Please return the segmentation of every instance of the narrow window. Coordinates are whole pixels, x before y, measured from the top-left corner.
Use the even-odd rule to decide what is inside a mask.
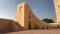
[[[58,5],[58,8],[60,8],[60,5]]]
[[[29,21],[30,19],[30,11],[29,13]]]

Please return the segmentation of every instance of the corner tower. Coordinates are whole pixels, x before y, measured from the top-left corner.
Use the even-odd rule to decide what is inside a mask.
[[[30,18],[29,15],[31,11],[30,6],[26,3],[28,2],[23,2],[25,3],[22,3],[18,5],[16,14],[15,21],[16,21],[23,27],[25,28],[23,29],[28,29],[28,25],[29,19]]]
[[[25,12],[24,14],[25,8],[24,9],[26,2],[25,2],[23,3],[22,3],[17,6],[17,10],[16,14],[15,21],[19,22],[19,23],[23,28],[24,26],[24,18],[25,14],[24,16]]]

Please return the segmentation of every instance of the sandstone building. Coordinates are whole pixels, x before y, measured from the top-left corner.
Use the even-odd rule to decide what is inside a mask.
[[[56,13],[56,15],[57,21],[56,21],[59,25],[60,19],[60,0],[54,0],[54,5]]]
[[[52,0],[54,1],[54,5],[56,16],[56,22],[55,23],[51,23],[49,24],[55,27],[57,27],[57,25],[60,29],[60,0]]]
[[[41,28],[48,29],[46,28],[52,29],[53,27],[46,23],[40,20],[33,14],[31,9],[29,5],[25,2],[20,4],[19,3],[17,10],[15,20],[17,22],[25,29],[31,29],[38,28],[43,29]]]
[[[54,23],[54,24],[48,24],[40,20],[40,19],[37,18],[33,13],[29,5],[28,5],[28,3],[24,2],[24,3],[22,3],[17,6],[17,12],[16,12],[15,20],[10,20],[10,19],[2,19],[2,18],[0,18],[0,31],[9,32],[9,31],[20,31],[20,30],[27,30],[27,29],[56,29],[56,27],[54,27],[56,25],[57,26],[58,24],[57,23],[59,23],[60,20],[59,18],[60,18],[59,16],[60,16],[59,14],[60,14],[59,12],[60,10],[59,9],[60,9],[60,4],[59,3],[60,1],[59,0],[54,0],[55,11],[56,9],[57,23]],[[57,24],[57,25],[56,24]],[[53,25],[53,26],[52,26]]]

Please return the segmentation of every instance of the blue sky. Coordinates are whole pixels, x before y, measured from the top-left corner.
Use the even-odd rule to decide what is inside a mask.
[[[53,0],[0,0],[0,18],[13,19],[15,18],[15,14],[17,10],[17,5],[25,1],[28,2],[33,12],[39,19],[48,18],[55,20],[56,19],[55,14],[54,5],[53,4]]]

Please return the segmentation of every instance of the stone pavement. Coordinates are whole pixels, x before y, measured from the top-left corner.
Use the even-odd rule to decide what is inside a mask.
[[[26,31],[20,31],[16,32],[4,33],[7,34],[60,34],[60,30],[24,30]]]

